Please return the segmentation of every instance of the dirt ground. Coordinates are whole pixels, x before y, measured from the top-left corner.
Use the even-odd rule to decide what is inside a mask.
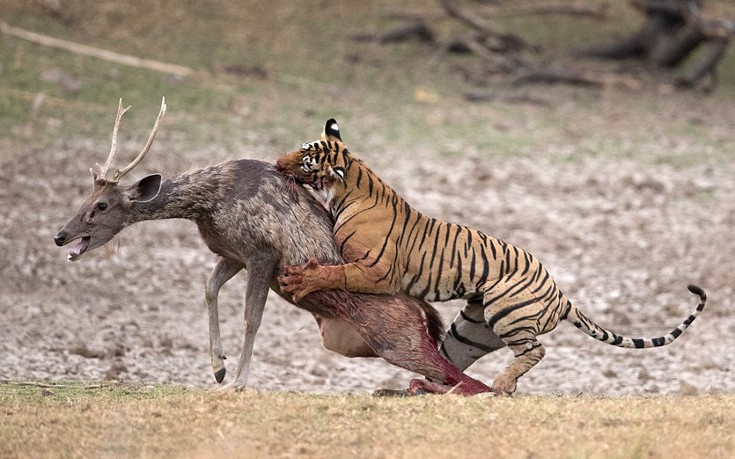
[[[595,136],[586,137],[584,132],[602,132],[611,118],[608,134],[628,126],[634,133],[651,120],[639,111],[636,119],[612,118],[610,113],[581,117],[570,134],[552,139],[539,153],[520,151],[518,156],[484,157],[480,151],[468,151],[465,157],[447,157],[430,152],[397,159],[370,152],[362,155],[413,204],[426,213],[474,226],[528,249],[542,259],[567,295],[598,323],[629,336],[657,336],[672,329],[694,309],[697,299],[686,290],[687,283],[701,284],[711,298],[706,309],[686,334],[671,346],[653,350],[623,350],[592,340],[565,323],[544,338],[548,356],[519,382],[521,393],[618,395],[718,393],[735,391],[732,298],[735,244],[731,232],[735,224],[735,168],[728,151],[718,152],[715,145],[732,146],[734,115],[727,103],[710,98],[687,122],[708,124],[706,146],[697,145],[689,134],[652,135],[648,140],[623,147],[641,154],[616,157],[578,154],[598,143]],[[66,250],[55,248],[52,237],[76,209],[91,184],[84,171],[88,165],[73,160],[76,151],[97,152],[101,148],[71,134],[39,163],[34,155],[22,155],[2,166],[0,242],[4,256],[0,305],[0,379],[111,379],[215,388],[209,366],[203,284],[214,258],[199,240],[194,224],[186,221],[145,222],[124,231],[115,250],[97,250],[75,263],[65,262]],[[257,389],[326,392],[367,392],[379,387],[402,388],[412,375],[378,360],[348,359],[322,349],[313,318],[272,294],[256,344],[250,386]],[[240,347],[243,283],[237,277],[221,293],[223,336],[231,373]],[[510,351],[502,350],[478,362],[469,373],[489,382],[511,358]],[[163,132],[157,142],[178,155],[188,148]],[[438,306],[449,322],[462,303],[452,302]],[[573,116],[578,107],[570,103],[554,109],[560,117]],[[512,125],[509,129],[533,129],[538,117],[530,111],[524,126]],[[244,156],[276,158],[273,150]],[[371,142],[387,146],[387,138]]]
[[[181,126],[187,122],[204,132],[216,122],[211,113],[188,112],[174,98],[150,156],[130,177],[131,181],[158,170],[167,175],[211,162],[241,157],[275,160],[279,153],[316,138],[326,115],[339,118],[347,144],[417,209],[445,220],[470,225],[526,249],[542,260],[567,296],[590,318],[619,333],[635,337],[660,336],[679,324],[696,307],[696,298],[685,289],[689,283],[701,285],[710,297],[706,309],[688,331],[672,345],[655,350],[623,350],[593,340],[566,323],[541,339],[548,351],[542,362],[519,381],[519,393],[621,395],[735,392],[735,318],[732,301],[735,282],[735,160],[735,96],[729,87],[708,95],[696,91],[677,94],[664,87],[611,87],[588,89],[547,86],[488,89],[500,95],[498,101],[473,104],[454,91],[460,78],[448,65],[432,67],[433,50],[397,47],[410,62],[437,75],[398,74],[391,49],[362,45],[369,55],[343,37],[334,51],[333,66],[346,72],[336,84],[313,77],[293,78],[276,73],[286,58],[265,66],[272,73],[247,80],[251,93],[231,98],[220,117],[231,117],[238,130],[192,144]],[[70,103],[68,115],[44,115],[45,106],[62,106],[63,98],[50,98],[35,117],[0,140],[0,380],[115,380],[217,388],[210,368],[203,284],[215,259],[199,239],[195,225],[186,221],[143,222],[125,230],[108,249],[98,249],[74,263],[66,263],[67,248],[58,249],[51,239],[76,210],[92,185],[87,169],[109,152],[109,134],[95,138],[65,126],[83,102]],[[249,386],[261,390],[362,393],[381,387],[403,388],[414,375],[379,360],[346,358],[324,350],[312,317],[271,294],[255,347]],[[220,316],[230,376],[240,348],[244,284],[240,274],[221,291]],[[468,373],[489,383],[513,357],[506,349],[480,360]],[[13,44],[17,50],[0,74],[10,79],[28,56],[39,51]],[[101,117],[112,121],[115,106],[105,109],[110,91],[105,89],[95,103]],[[436,305],[449,323],[462,305],[461,301]],[[16,81],[12,102],[35,103]],[[268,45],[283,53],[297,48],[281,37]],[[184,93],[187,84],[166,80],[158,85]],[[224,76],[210,86],[225,91],[234,77]],[[397,99],[391,85],[416,88]],[[115,86],[118,71],[96,77]],[[308,139],[290,132],[290,127],[315,134]],[[131,152],[148,132],[135,132]],[[352,2],[344,2],[341,15],[352,14]],[[299,15],[276,20],[297,24]],[[306,105],[288,112],[282,107],[298,103]]]

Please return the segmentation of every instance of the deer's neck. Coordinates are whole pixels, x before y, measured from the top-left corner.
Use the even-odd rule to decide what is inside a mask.
[[[182,218],[196,221],[206,218],[214,212],[223,201],[227,191],[234,183],[233,171],[224,164],[187,173],[164,180],[161,185],[161,190],[157,197],[147,203],[137,203],[134,207],[136,214],[136,220],[154,220],[176,218]]]

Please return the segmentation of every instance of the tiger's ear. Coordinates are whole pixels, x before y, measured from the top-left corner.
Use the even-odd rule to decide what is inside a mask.
[[[335,141],[337,140],[342,141],[341,135],[337,121],[333,118],[330,118],[325,124],[323,133],[322,134],[322,139],[326,141]]]

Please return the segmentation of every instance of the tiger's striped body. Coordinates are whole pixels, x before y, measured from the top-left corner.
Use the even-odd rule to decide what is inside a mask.
[[[467,299],[467,304],[454,321],[442,346],[442,352],[462,370],[487,353],[507,345],[515,353],[515,359],[494,382],[493,388],[504,393],[515,392],[517,379],[542,359],[546,351],[536,336],[551,331],[562,320],[567,320],[592,337],[620,347],[633,348],[657,347],[670,343],[689,325],[704,307],[706,296],[700,288],[691,285],[688,289],[701,297],[697,308],[687,320],[667,335],[651,339],[626,338],[600,327],[578,311],[560,290],[540,261],[528,252],[474,229],[425,216],[413,208],[345,147],[340,138],[336,122],[328,120],[323,140],[302,145],[301,150],[281,157],[277,164],[279,170],[312,187],[330,209],[335,220],[334,233],[338,247],[349,264],[333,266],[286,267],[281,280],[284,291],[292,292],[297,301],[311,291],[325,289],[343,289],[354,292],[373,293],[395,293],[399,291],[430,301],[443,301],[458,298]]]

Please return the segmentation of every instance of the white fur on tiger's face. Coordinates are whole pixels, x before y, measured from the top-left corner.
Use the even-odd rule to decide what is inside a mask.
[[[324,205],[329,206],[334,198],[334,187],[345,183],[347,172],[352,162],[347,147],[342,143],[338,123],[333,119],[329,119],[325,125],[321,140],[302,144],[300,150],[281,156],[276,163],[277,169],[298,182],[309,186],[314,190],[316,195]]]

